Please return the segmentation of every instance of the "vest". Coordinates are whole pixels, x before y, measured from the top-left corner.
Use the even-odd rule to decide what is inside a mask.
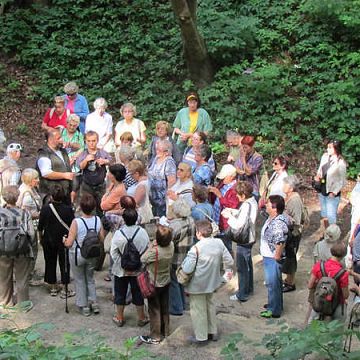
[[[57,156],[55,152],[48,147],[46,144],[44,147],[38,150],[38,155],[36,163],[36,169],[41,176],[40,170],[38,166],[38,161],[41,157],[45,157],[50,159],[51,163],[51,167],[54,172],[71,172],[70,162],[67,154],[65,150],[63,149],[60,150],[63,156],[65,163]],[[52,188],[55,184],[59,184],[63,187],[66,197],[70,195],[72,182],[68,180],[62,179],[64,180],[50,180],[40,176],[40,183],[39,187],[40,193],[47,195],[51,193]]]

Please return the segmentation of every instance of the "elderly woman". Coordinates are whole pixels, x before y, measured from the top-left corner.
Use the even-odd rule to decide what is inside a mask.
[[[169,123],[165,121],[159,121],[156,123],[155,132],[156,130],[156,135],[152,137],[151,143],[149,147],[148,162],[150,165],[155,158],[156,154],[156,142],[159,140],[168,140],[171,142],[172,148],[172,155],[174,159],[176,164],[179,164],[182,159],[182,154],[179,150],[176,144],[176,143],[170,135],[171,135],[171,127]]]
[[[211,150],[208,145],[202,144],[195,153],[196,168],[193,171],[193,179],[194,183],[207,186],[211,184],[214,174],[209,165],[208,161],[211,156]]]
[[[254,147],[255,139],[253,136],[244,136],[241,140],[239,147],[239,157],[234,166],[236,167],[239,180],[249,181],[253,187],[254,191],[254,195],[257,201],[259,199],[260,171],[262,167],[263,163],[263,157],[259,153],[255,151]]]
[[[96,132],[99,136],[98,143],[97,147],[104,150],[109,153],[114,153],[115,149],[114,142],[112,137],[113,129],[113,125],[112,116],[108,113],[106,111],[108,105],[104,98],[97,98],[93,104],[95,111],[87,116],[85,124],[85,133],[91,130]]]
[[[63,243],[63,237],[68,235],[68,230],[58,219],[56,212],[64,223],[69,227],[74,217],[74,213],[70,205],[65,204],[65,196],[64,189],[59,185],[57,184],[52,187],[51,196],[52,200],[50,204],[43,206],[40,213],[38,229],[43,233],[43,238],[42,242],[45,264],[45,270],[44,281],[49,284],[50,296],[57,296],[58,292],[57,279],[57,261],[59,263],[61,278],[61,282],[63,285],[68,284],[70,279],[69,274],[70,269],[69,262],[67,262],[67,268],[65,268],[66,261],[65,260],[66,253]],[[73,292],[69,291],[68,296],[74,296]],[[67,294],[63,291],[61,295],[63,297]]]
[[[21,186],[19,188],[20,193],[17,201],[16,206],[24,210],[26,210],[31,214],[35,235],[37,230],[41,207],[42,207],[42,200],[39,194],[36,189],[39,184],[39,173],[35,169],[31,168],[27,168],[23,170],[21,178],[22,182]],[[36,260],[38,251],[38,240],[41,240],[36,237],[34,244],[33,251],[34,255],[31,272],[35,271],[34,270]]]
[[[171,212],[171,208],[173,203],[179,198],[184,198],[191,207],[195,205],[192,198],[192,194],[193,182],[191,176],[191,169],[190,165],[182,162],[177,166],[177,178],[176,182],[167,192],[167,217]]]
[[[216,321],[216,309],[213,297],[215,290],[219,288],[222,282],[221,270],[222,266],[227,270],[233,266],[233,259],[221,240],[216,238],[211,237],[212,231],[211,223],[207,220],[203,220],[196,223],[196,235],[199,240],[191,249],[188,253],[182,264],[183,271],[188,274],[193,274],[189,283],[186,287],[186,291],[190,296],[190,314],[193,326],[195,336],[192,336],[188,339],[190,343],[201,345],[205,345],[209,340],[216,341],[218,338],[218,333]],[[230,278],[230,273],[227,278]]]
[[[174,245],[172,241],[172,232],[170,228],[159,225],[156,232],[156,240],[151,243],[147,251],[142,255],[141,260],[144,265],[146,265],[151,277],[155,283],[155,295],[148,299],[148,307],[150,322],[150,336],[140,336],[140,340],[149,344],[159,344],[163,337],[168,336],[170,332],[169,323],[169,294],[170,272],[170,267],[174,252]]]
[[[214,213],[213,206],[209,203],[208,198],[209,193],[207,187],[200,185],[194,184],[192,194],[193,201],[197,204],[191,208],[191,215],[195,221],[203,220],[207,219],[210,220],[210,219],[214,220]]]
[[[80,123],[80,119],[78,115],[72,114],[67,117],[67,127],[62,130],[61,135],[63,142],[63,147],[66,151],[68,155],[71,167],[72,172],[76,174],[73,180],[72,190],[71,195],[71,202],[74,203],[75,202],[76,194],[80,187],[80,182],[81,172],[79,167],[76,163],[76,160],[80,154],[84,151],[84,138],[80,131],[77,130]]]
[[[303,219],[304,205],[300,195],[297,191],[299,184],[298,178],[294,175],[290,175],[284,179],[283,190],[285,194],[285,214],[291,217],[293,230],[292,231],[292,242],[293,246],[291,251],[287,252],[285,261],[283,265],[282,272],[287,275],[283,283],[283,292],[288,292],[296,290],[295,281],[295,275],[297,268],[297,260],[296,256],[299,246],[302,234],[303,226],[302,221]]]
[[[215,222],[219,224],[219,228],[222,235],[228,227],[227,219],[222,214],[223,209],[227,208],[238,209],[240,202],[236,190],[236,169],[233,165],[229,164],[225,164],[220,171],[216,177],[221,180],[216,187],[212,186],[208,188],[211,193],[215,196],[214,208],[215,218]],[[231,254],[232,252],[232,245],[231,240],[225,239],[224,238],[224,242],[228,249]]]
[[[128,165],[128,172],[136,182],[135,184],[128,188],[127,193],[135,199],[137,206],[137,210],[139,215],[141,219],[141,223],[148,223],[153,217],[152,209],[149,198],[150,188],[148,177],[146,176],[144,164],[138,160],[132,160]]]
[[[124,181],[126,189],[136,184],[136,180],[132,177],[128,170],[128,165],[131,161],[135,159],[135,152],[134,148],[127,146],[122,146],[121,148],[117,150],[117,155],[119,159],[119,162],[125,167],[126,171],[126,176]]]
[[[167,140],[159,140],[156,145],[156,156],[154,160],[150,165],[148,169],[148,173],[150,184],[150,199],[153,209],[153,216],[164,216],[166,213],[166,196],[167,190],[175,184],[176,180],[176,165],[174,160],[171,155],[172,153],[171,143]]]
[[[283,190],[283,186],[284,182],[283,181],[288,175],[287,171],[289,166],[287,159],[283,156],[278,156],[274,158],[272,165],[274,172],[270,178],[261,197],[259,201],[259,209],[265,209],[267,199],[271,195],[279,195],[285,198],[285,194]]]
[[[136,115],[136,107],[131,103],[126,103],[121,106],[120,113],[123,119],[118,122],[115,128],[115,142],[116,146],[120,146],[120,139],[121,135],[125,132],[131,132],[134,140],[132,145],[136,147],[140,147],[144,145],[146,141],[146,133],[145,135],[146,128],[143,122],[135,117]]]
[[[99,314],[100,310],[97,301],[94,274],[94,269],[97,258],[83,258],[78,248],[82,246],[85,237],[88,229],[94,229],[97,234],[100,241],[103,241],[104,237],[104,232],[102,227],[100,217],[92,215],[97,205],[95,199],[90,193],[84,193],[81,198],[80,203],[80,207],[83,215],[73,220],[71,224],[68,237],[64,239],[64,245],[69,249],[70,261],[76,289],[76,304],[80,312],[85,316],[91,316],[91,311],[95,314]]]
[[[173,242],[175,247],[174,252],[174,256],[172,260],[172,265],[170,274],[171,276],[171,280],[169,294],[170,294],[169,307],[170,314],[180,317],[185,309],[185,295],[183,286],[177,282],[176,271],[182,262],[193,243],[195,234],[195,225],[193,220],[190,215],[191,211],[189,204],[182,197],[174,202],[172,209],[173,215],[172,213],[173,218],[169,220],[167,225],[173,230]]]
[[[31,270],[33,267],[33,261],[34,255],[32,250],[35,246],[34,231],[30,215],[27,210],[23,210],[17,207],[16,203],[18,199],[19,192],[16,186],[6,186],[2,192],[2,196],[6,203],[6,206],[0,208],[0,225],[3,231],[10,224],[18,226],[22,225],[29,237],[24,249],[19,252],[11,254],[5,252],[5,249],[11,247],[6,243],[4,243],[0,252],[0,307],[13,305],[14,286],[15,282],[13,280],[15,274],[16,281],[16,296],[17,302],[23,311],[29,311],[33,306],[30,301],[24,308],[21,303],[25,301],[29,301],[29,282]],[[10,243],[10,238],[5,236],[2,240]]]
[[[249,236],[246,244],[237,244],[236,257],[236,262],[238,277],[238,291],[230,297],[230,300],[234,300],[242,302],[246,302],[253,293],[254,289],[253,279],[252,248],[256,241],[255,234],[255,227],[258,210],[258,206],[253,194],[253,187],[251,183],[244,181],[239,181],[236,186],[236,192],[240,203],[242,204],[239,210],[224,210],[225,213],[228,212],[228,224],[232,229],[239,230],[248,224],[249,224],[250,228]]]
[[[261,232],[260,253],[263,257],[264,275],[265,281],[268,291],[268,302],[265,310],[260,313],[260,316],[266,318],[279,318],[283,310],[282,274],[282,267],[285,257],[285,247],[288,231],[288,218],[283,214],[285,207],[285,202],[283,197],[279,195],[271,195],[266,203],[266,211],[269,216],[264,224]]]
[[[18,185],[21,177],[21,170],[18,162],[21,156],[21,152],[23,149],[21,145],[17,143],[12,143],[7,146],[6,152],[6,156],[0,160],[0,190],[5,187],[11,185]]]
[[[67,126],[67,117],[70,115],[71,111],[65,107],[65,99],[60,96],[54,96],[54,107],[48,109],[44,117],[43,122],[41,127],[46,131],[50,130],[51,128],[55,128],[59,127],[64,128]]]
[[[317,181],[321,184],[320,187],[319,197],[321,210],[321,217],[325,228],[330,224],[335,224],[337,219],[337,211],[340,201],[341,191],[346,184],[346,163],[341,154],[341,142],[334,140],[328,143],[327,148],[327,152],[323,154],[315,179]]]
[[[190,165],[193,171],[197,168],[197,163],[195,159],[195,153],[200,150],[200,146],[204,144],[207,145],[207,135],[203,132],[197,131],[193,134],[192,139],[192,146],[187,147],[185,150],[182,161]],[[213,158],[212,153],[211,155],[207,162],[213,174],[214,173],[215,173],[216,168],[214,159]]]
[[[85,122],[86,118],[89,113],[89,109],[87,101],[84,96],[79,94],[79,88],[76,82],[71,82],[67,83],[64,87],[65,96],[64,94],[63,97],[65,100],[65,105],[66,109],[69,109],[71,113],[74,113],[80,117],[80,123],[79,128],[81,133],[84,134],[85,132]]]
[[[185,101],[185,107],[180,110],[177,114],[175,120],[173,124],[174,131],[178,136],[177,144],[182,154],[187,146],[191,145],[192,137],[195,131],[201,131],[207,134],[212,130],[212,125],[210,117],[206,110],[201,107],[201,102],[199,97],[196,92],[192,91],[187,94]]]

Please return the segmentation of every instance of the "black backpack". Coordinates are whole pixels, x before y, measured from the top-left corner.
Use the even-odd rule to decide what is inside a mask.
[[[126,245],[125,246],[123,254],[121,254],[121,266],[124,270],[131,271],[135,271],[140,269],[141,267],[141,262],[140,258],[141,256],[139,252],[133,242],[133,241],[137,234],[140,229],[140,227],[138,227],[131,238],[132,239],[128,239],[128,238],[123,231],[124,230],[120,230],[120,231],[127,241]]]
[[[85,226],[87,231],[85,236],[82,244],[81,247],[76,239],[77,246],[76,244],[76,251],[75,262],[77,266],[77,250],[80,249],[81,256],[85,259],[94,258],[99,257],[101,252],[101,245],[99,237],[96,229],[97,225],[97,216],[95,216],[95,223],[94,228],[89,229],[89,228],[83,218],[80,217]]]

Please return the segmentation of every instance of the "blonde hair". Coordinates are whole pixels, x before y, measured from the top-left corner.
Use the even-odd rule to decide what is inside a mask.
[[[21,181],[27,185],[30,185],[32,180],[35,179],[39,178],[39,174],[36,169],[31,168],[27,168],[22,171],[21,180]]]
[[[143,163],[139,160],[131,160],[128,165],[127,167],[129,171],[133,173],[138,172],[140,176],[144,175],[145,171],[145,167]]]
[[[170,134],[171,130],[171,128],[170,124],[166,121],[158,121],[156,124],[156,130],[157,130],[162,127],[165,127],[166,129],[167,134]]]

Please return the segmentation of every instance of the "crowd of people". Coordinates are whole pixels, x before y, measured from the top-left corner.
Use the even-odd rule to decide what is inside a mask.
[[[4,308],[29,299],[29,283],[32,279],[40,243],[42,247],[45,261],[44,280],[51,296],[75,297],[75,303],[82,315],[100,314],[101,310],[97,301],[94,271],[102,269],[105,257],[109,256],[109,271],[103,280],[110,281],[116,310],[112,321],[120,328],[126,325],[125,308],[131,301],[136,307],[139,327],[150,323],[150,334],[139,336],[144,343],[157,344],[170,333],[169,315],[182,316],[189,300],[194,333],[189,342],[201,345],[218,339],[213,293],[237,271],[238,289],[229,299],[246,303],[254,294],[252,251],[254,245],[259,239],[268,296],[267,303],[260,316],[266,318],[280,318],[284,308],[283,293],[296,291],[297,253],[308,214],[298,190],[300,185],[298,177],[289,173],[287,157],[275,153],[272,162],[273,174],[267,179],[262,155],[255,150],[256,137],[233,130],[226,132],[226,141],[229,151],[226,163],[221,166],[216,163],[209,144],[212,128],[211,119],[195,91],[186,94],[185,105],[177,114],[173,124],[163,121],[156,122],[155,133],[147,144],[148,131],[143,121],[137,118],[137,108],[131,103],[124,103],[120,110],[121,120],[114,126],[105,98],[94,99],[94,112],[90,113],[86,98],[79,94],[77,83],[71,82],[64,86],[65,95],[54,97],[54,107],[48,108],[42,123],[46,141],[38,151],[35,167],[21,170],[18,164],[22,150],[21,144],[12,143],[7,146],[6,155],[0,162],[2,203],[0,214],[2,241],[0,248],[0,305]],[[340,230],[336,224],[341,192],[346,183],[346,163],[341,154],[341,144],[330,140],[312,184],[319,193],[324,238],[314,248],[315,263],[309,282],[309,321],[318,318],[344,318],[344,308],[348,296],[349,272],[343,268],[342,259],[352,253],[352,273],[360,273],[359,182],[354,189],[350,200],[353,206],[350,251],[340,239]],[[341,291],[332,313],[327,315],[317,305],[318,287],[323,277],[334,277]],[[145,268],[156,290],[147,298],[148,312],[144,304],[144,298],[137,277]],[[256,222],[262,221],[261,233],[256,234]],[[74,280],[74,290],[69,287],[70,273]],[[60,286],[57,277],[57,263],[61,273]],[[33,306],[29,301],[27,311]]]

